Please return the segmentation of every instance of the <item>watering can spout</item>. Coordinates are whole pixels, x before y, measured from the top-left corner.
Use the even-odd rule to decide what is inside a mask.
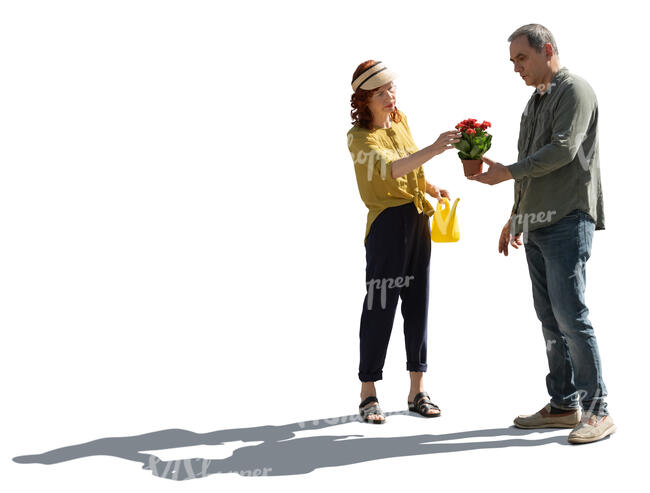
[[[453,206],[449,215],[449,222],[453,224],[454,220],[455,222],[456,214],[456,209],[460,198],[456,198],[455,202],[454,202]]]

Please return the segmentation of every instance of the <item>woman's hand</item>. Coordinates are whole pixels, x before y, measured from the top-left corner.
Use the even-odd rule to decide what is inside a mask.
[[[444,202],[444,197],[450,200],[450,196],[448,191],[444,189],[440,189],[440,188],[434,185],[427,183],[427,188],[426,192],[432,197],[437,199],[440,203]]]
[[[436,152],[436,154],[440,154],[445,151],[449,149],[453,149],[455,143],[459,142],[462,135],[458,130],[453,130],[451,131],[443,132],[435,142],[431,146]]]

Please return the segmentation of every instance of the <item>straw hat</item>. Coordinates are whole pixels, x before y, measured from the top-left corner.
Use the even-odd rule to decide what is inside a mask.
[[[383,62],[379,61],[366,69],[360,74],[355,79],[352,83],[352,88],[355,92],[360,88],[364,90],[370,90],[381,86],[397,78],[397,74],[388,69]]]

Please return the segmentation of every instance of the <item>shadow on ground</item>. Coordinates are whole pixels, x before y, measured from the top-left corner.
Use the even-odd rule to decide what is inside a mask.
[[[90,456],[111,456],[141,463],[143,469],[151,470],[153,475],[174,480],[196,479],[222,473],[235,473],[245,476],[273,476],[305,474],[320,468],[341,466],[388,458],[489,449],[539,446],[553,443],[568,444],[566,436],[549,436],[537,439],[529,439],[524,436],[558,430],[524,430],[513,427],[464,431],[454,433],[388,437],[365,437],[361,435],[324,435],[296,438],[296,432],[324,429],[361,419],[357,414],[282,425],[219,430],[207,433],[196,433],[181,429],[169,429],[133,436],[102,438],[82,444],[67,446],[39,454],[13,457],[14,462],[25,464],[34,463],[49,465]],[[220,445],[231,441],[260,442],[264,443],[237,448],[230,457],[223,459],[190,458],[181,460],[163,461],[153,454],[140,452],[203,445]],[[450,441],[474,438],[478,440],[459,443],[445,443]],[[388,412],[386,416],[406,413],[402,412]],[[500,440],[479,440],[496,438],[504,437]],[[387,425],[369,425],[374,427]]]

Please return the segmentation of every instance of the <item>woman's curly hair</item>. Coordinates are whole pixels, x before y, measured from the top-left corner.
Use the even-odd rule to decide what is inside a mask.
[[[368,102],[372,96],[379,88],[368,90],[358,88],[352,95],[350,101],[352,109],[350,113],[352,120],[352,124],[371,130],[372,115],[368,106]],[[378,63],[374,60],[367,60],[359,65],[355,71],[352,78],[352,82],[365,70],[372,65]],[[392,121],[398,123],[402,120],[396,105],[390,116]]]

